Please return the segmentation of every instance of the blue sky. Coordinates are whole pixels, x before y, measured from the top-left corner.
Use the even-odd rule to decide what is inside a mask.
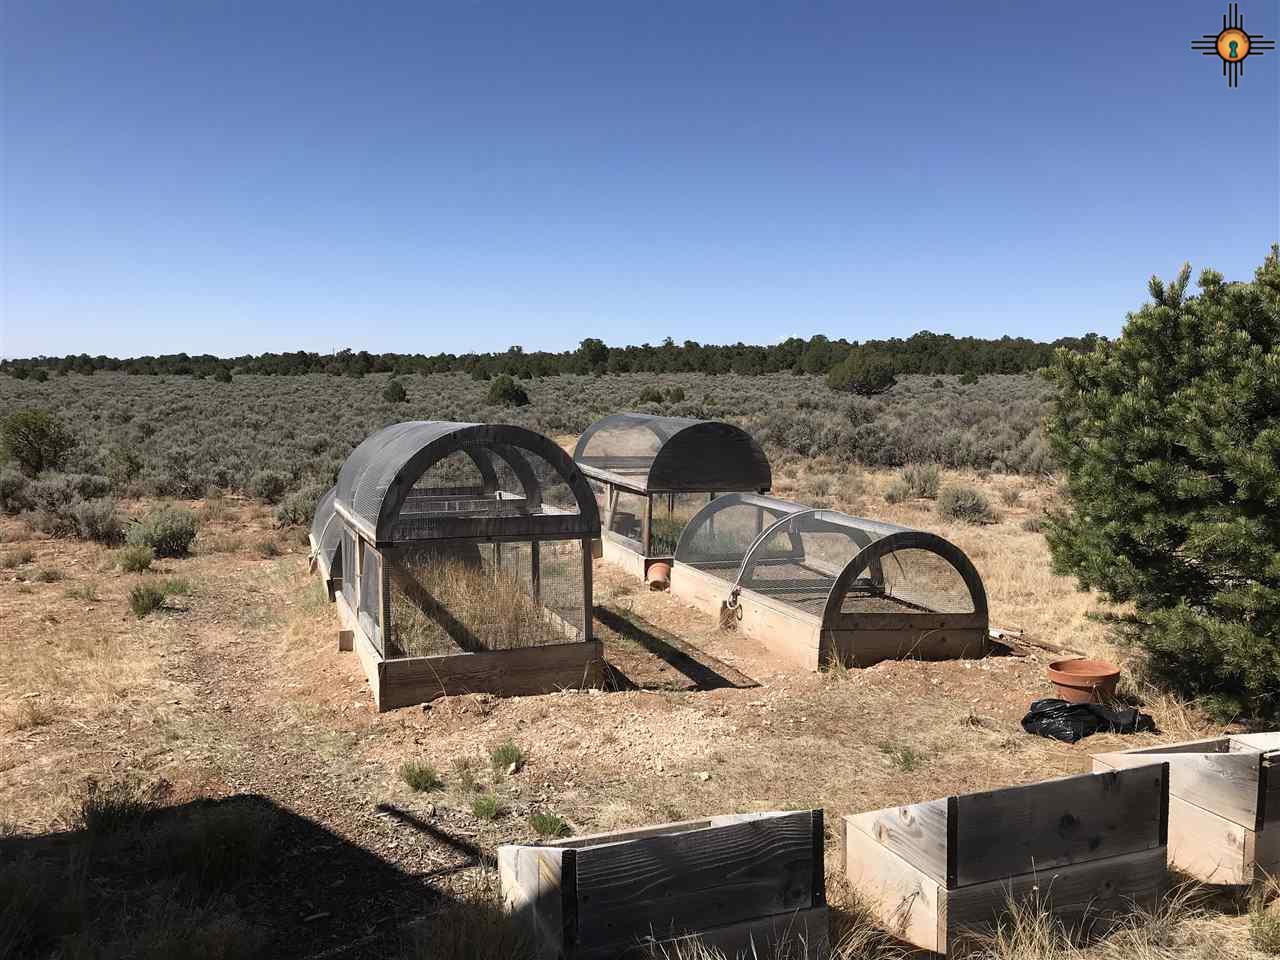
[[[817,333],[860,340],[930,330],[982,336],[1116,334],[1152,272],[1171,275],[1185,259],[1246,279],[1280,234],[1280,52],[1249,60],[1239,89],[1228,90],[1215,61],[1190,52],[1190,39],[1218,28],[1225,3],[1191,0],[858,3],[639,2],[446,3],[69,3],[4,0],[0,37],[3,106],[2,353],[8,355],[364,349],[422,352],[568,347],[589,334],[613,342],[765,342]],[[1277,36],[1276,3],[1243,0],[1246,29]]]

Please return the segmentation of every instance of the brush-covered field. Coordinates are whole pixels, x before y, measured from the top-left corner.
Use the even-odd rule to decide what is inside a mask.
[[[140,556],[136,548],[44,534],[33,511],[0,517],[0,957],[304,957],[525,958],[529,952],[497,914],[492,855],[497,844],[725,813],[823,806],[833,826],[841,814],[1087,771],[1090,753],[1213,735],[1221,731],[1194,708],[1146,687],[1138,669],[1126,670],[1122,688],[1156,718],[1160,732],[1063,744],[1024,734],[1018,723],[1030,701],[1049,694],[1044,665],[1058,655],[1028,642],[1023,655],[944,663],[889,662],[867,669],[808,674],[788,671],[734,631],[600,563],[596,564],[596,627],[616,679],[610,689],[503,699],[476,694],[378,715],[354,654],[337,652],[335,612],[308,567],[305,536],[251,489],[264,472],[279,474],[267,500],[330,479],[351,445],[382,424],[411,417],[522,422],[571,444],[575,432],[603,413],[630,407],[737,420],[766,440],[778,495],[936,531],[961,545],[985,579],[993,624],[1023,630],[1030,641],[1131,661],[1108,642],[1104,617],[1116,612],[1052,573],[1037,522],[1056,495],[1037,427],[1045,389],[1031,377],[989,377],[966,387],[949,378],[909,378],[874,400],[850,399],[806,377],[563,377],[525,382],[529,407],[486,407],[485,385],[457,375],[405,379],[408,403],[382,402],[383,377],[236,378],[233,383],[102,374],[32,383],[0,379],[0,405],[39,406],[61,415],[80,440],[66,469],[107,475],[119,512],[141,519],[172,497],[193,515],[195,535],[186,556]],[[1001,937],[973,946],[987,960],[1245,958],[1280,949],[1280,909],[1274,891],[1252,898],[1183,887],[1156,916],[1140,915],[1103,942],[1077,948],[1033,911],[1013,914]],[[842,888],[834,830],[828,837],[828,883],[839,960],[900,958],[904,953]],[[989,508],[976,524],[939,509],[947,489],[972,487]],[[939,471],[896,468],[908,460],[943,464]],[[639,405],[639,392],[657,387],[665,399]],[[670,654],[673,636],[697,656]]]

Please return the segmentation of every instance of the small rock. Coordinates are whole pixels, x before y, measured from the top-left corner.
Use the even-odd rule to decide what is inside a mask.
[[[702,771],[696,774],[698,780],[702,782],[708,782],[711,778],[710,772]]]
[[[519,768],[519,764],[516,762],[512,762],[509,766],[506,771],[508,775],[513,775],[518,772]]]

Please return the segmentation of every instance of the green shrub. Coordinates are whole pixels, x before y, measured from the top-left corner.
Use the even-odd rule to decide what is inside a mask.
[[[929,463],[918,463],[905,466],[900,473],[901,482],[905,485],[910,498],[936,499],[938,495],[941,477],[941,469],[937,464]]]
[[[685,401],[686,397],[685,390],[681,387],[677,386],[669,389],[666,394],[667,401],[671,403],[677,403]]]
[[[557,838],[570,836],[572,832],[567,822],[555,814],[547,812],[537,812],[529,815],[529,825],[540,838]]]
[[[474,798],[471,805],[473,815],[481,819],[491,821],[497,819],[504,811],[503,806],[493,794],[484,794]]]
[[[271,470],[262,470],[255,473],[251,478],[249,484],[249,490],[252,495],[273,504],[280,500],[288,488],[290,481],[289,476],[281,471]]]
[[[638,399],[639,404],[652,403],[661,403],[663,400],[663,393],[658,387],[644,387],[639,394]]]
[[[967,485],[953,485],[945,488],[940,492],[937,502],[937,512],[946,519],[978,524],[993,523],[996,517],[989,503],[983,494],[975,488]]]
[[[138,573],[149,569],[154,559],[154,550],[148,545],[131,545],[124,548],[118,553],[120,568],[127,573]]]
[[[161,584],[150,582],[145,582],[136,585],[130,590],[129,599],[130,607],[136,618],[141,619],[163,606],[166,596],[166,592]]]
[[[962,385],[973,385],[978,383],[979,378],[974,372],[966,372],[961,374],[958,382]]]
[[[257,541],[254,546],[254,550],[257,556],[262,559],[272,559],[277,558],[283,554],[279,544],[273,537],[264,537]]]
[[[214,373],[212,378],[217,382],[226,383],[232,382],[232,374],[230,369],[224,366],[220,366]]]
[[[30,498],[30,480],[21,472],[8,466],[0,467],[0,511],[11,515],[30,508],[34,505]]]
[[[496,773],[505,773],[513,764],[518,768],[524,764],[526,757],[523,749],[510,738],[491,749],[490,754],[491,766]]]
[[[486,399],[489,404],[508,407],[515,407],[528,405],[530,401],[526,391],[508,375],[504,374],[493,380],[488,391]]]
[[[0,420],[0,460],[11,460],[27,475],[34,476],[46,470],[56,470],[62,467],[75,444],[75,439],[58,418],[41,410],[24,409],[12,413]]]
[[[1197,295],[1188,293],[1189,265],[1171,283],[1150,280],[1151,301],[1129,316],[1120,338],[1074,358],[1059,350],[1049,375],[1057,390],[1046,428],[1064,470],[1069,508],[1046,518],[1046,535],[1057,573],[1074,575],[1082,588],[1097,589],[1114,602],[1134,604],[1137,617],[1122,633],[1147,651],[1150,675],[1187,697],[1203,698],[1219,715],[1262,720],[1280,716],[1280,510],[1280,445],[1280,246],[1274,246],[1251,283],[1228,283],[1214,270],[1202,272]]]
[[[33,579],[38,582],[47,583],[58,582],[64,579],[64,573],[56,568],[41,568],[35,574]]]
[[[382,392],[382,399],[387,402],[394,403],[403,403],[407,401],[408,397],[407,393],[403,385],[399,381],[392,379],[387,383]]]
[[[434,766],[415,761],[403,763],[399,769],[400,778],[413,790],[419,792],[441,790],[444,786],[444,782]]]
[[[891,362],[874,354],[855,348],[842,362],[831,369],[827,376],[828,385],[835,390],[850,392],[863,396],[870,396],[884,392],[896,383],[896,374]]]
[[[43,368],[34,368],[30,374],[30,379],[35,382],[42,383],[47,382],[49,378],[48,372]]]
[[[309,525],[313,519],[316,507],[325,490],[318,485],[309,484],[286,495],[277,507],[275,513],[276,520],[282,526]]]
[[[71,506],[71,512],[80,538],[110,545],[120,543],[123,539],[122,525],[118,516],[115,501],[107,498],[76,501]]]
[[[1038,515],[1025,518],[1021,524],[1021,529],[1026,532],[1037,533],[1041,531],[1042,525],[1042,518]]]
[[[131,545],[143,545],[151,547],[156,557],[181,557],[186,556],[196,535],[197,520],[195,514],[189,509],[167,505],[154,511],[129,527],[127,542]]]
[[[999,494],[1002,503],[1007,506],[1013,506],[1020,502],[1022,492],[1017,486],[1005,486],[1000,489]]]

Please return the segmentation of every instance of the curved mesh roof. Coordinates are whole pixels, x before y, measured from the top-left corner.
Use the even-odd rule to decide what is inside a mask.
[[[311,538],[320,561],[327,573],[333,570],[340,550],[341,538],[341,522],[335,511],[336,487],[332,487],[319,499],[311,528]]]
[[[985,589],[967,556],[955,545],[935,534],[761,495],[731,494],[714,499],[689,521],[676,548],[674,559],[725,580],[727,593],[745,589],[784,602],[831,623],[840,616],[862,613],[987,613]]]
[[[640,493],[680,492],[765,491],[771,487],[771,466],[762,449],[745,430],[724,422],[631,413],[622,413],[603,418],[587,428],[576,444],[574,459],[584,473]]]
[[[408,421],[383,428],[361,442],[343,463],[334,492],[334,510],[349,517],[379,543],[443,537],[521,535],[599,536],[598,505],[583,477],[563,450],[550,439],[521,427],[435,421]],[[414,484],[434,465],[458,453],[472,462],[480,482],[463,487],[417,489]],[[459,525],[459,520],[493,520],[499,518],[518,520],[509,530],[477,523]],[[454,520],[447,531],[432,520]],[[552,482],[565,492],[558,498],[551,489]],[[501,489],[504,482],[516,491]]]

